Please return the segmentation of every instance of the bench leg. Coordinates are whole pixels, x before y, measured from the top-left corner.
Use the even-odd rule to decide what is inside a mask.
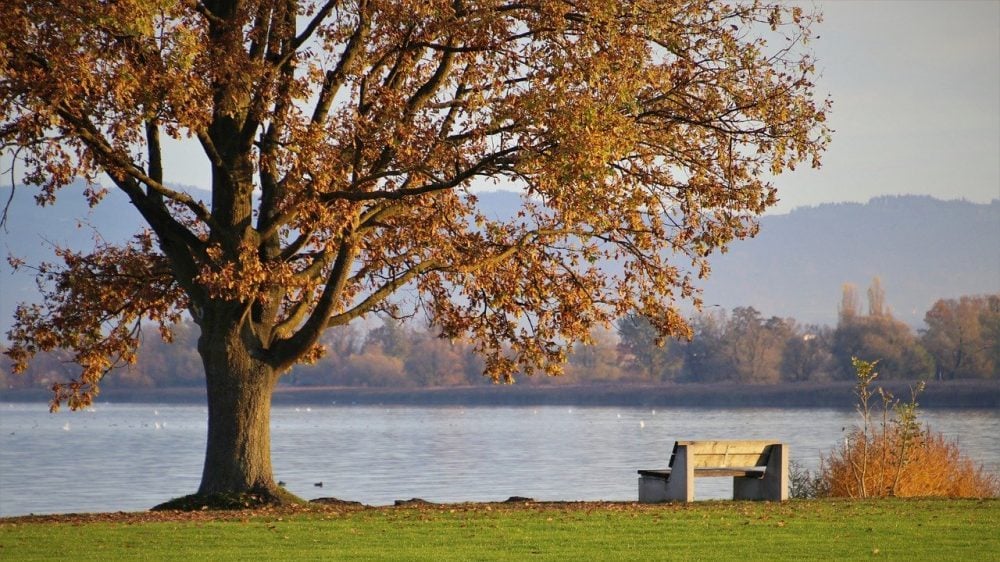
[[[670,477],[667,482],[666,489],[667,501],[694,502],[694,466],[693,451],[686,445],[678,445],[674,454]]]
[[[680,502],[691,502],[694,498],[694,466],[688,446],[681,445],[676,447],[673,456],[673,460],[669,477],[651,476],[643,475],[639,477],[638,484],[639,503]]]
[[[643,475],[638,478],[638,501],[641,503],[658,503],[668,501],[667,494],[667,478]]]
[[[735,477],[733,497],[738,500],[753,500],[784,501],[788,499],[788,472],[789,450],[788,446],[783,444],[774,444],[772,448],[764,476],[760,478]]]

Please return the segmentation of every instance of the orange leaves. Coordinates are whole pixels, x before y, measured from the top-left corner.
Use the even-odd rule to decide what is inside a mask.
[[[208,262],[195,280],[205,288],[211,297],[226,300],[235,300],[239,302],[251,301],[260,296],[263,282],[269,279],[268,272],[260,260],[255,247],[247,242],[240,246],[238,256],[229,255],[218,245],[207,247]]]
[[[78,410],[86,408],[92,405],[94,399],[99,394],[99,390],[96,384],[91,384],[74,380],[67,383],[56,383],[51,388],[53,395],[50,401],[50,412],[57,412],[63,403],[67,404],[71,410]]]
[[[569,343],[633,309],[658,317],[654,324],[666,334],[689,333],[674,305],[698,297],[691,279],[707,274],[707,255],[755,232],[754,217],[776,201],[766,178],[808,160],[816,166],[830,136],[825,122],[828,103],[813,99],[812,58],[795,49],[812,34],[813,17],[796,7],[744,1],[734,6],[654,0],[516,3],[391,0],[338,4],[327,12],[317,2],[181,3],[153,0],[65,3],[12,0],[8,20],[0,21],[0,48],[14,56],[0,62],[0,130],[19,147],[30,181],[44,185],[42,202],[75,176],[108,173],[153,227],[165,256],[152,252],[151,242],[128,249],[103,248],[93,255],[64,254],[65,270],[52,272],[52,305],[42,311],[25,310],[15,354],[29,358],[36,346],[70,345],[80,350],[89,382],[113,364],[130,360],[133,323],[144,317],[164,325],[189,303],[196,316],[220,304],[241,304],[241,325],[276,366],[313,358],[322,328],[412,301],[447,334],[476,340],[492,376],[502,380],[518,370],[559,373]],[[196,137],[214,174],[210,206],[161,185],[159,130],[175,138]],[[478,207],[468,192],[490,179],[526,194],[520,214],[500,214]],[[621,276],[605,266],[619,261]]]
[[[858,429],[847,436],[845,445],[837,448],[822,459],[820,473],[831,497],[963,497],[972,498],[995,497],[1000,491],[1000,479],[962,453],[958,443],[929,428],[922,429],[906,443],[898,425],[892,425],[883,433],[865,436]],[[857,467],[866,465],[866,471],[859,474]]]
[[[4,353],[11,358],[15,372],[22,372],[35,354],[62,348],[73,350],[72,360],[81,368],[79,379],[54,386],[53,409],[65,401],[74,409],[87,406],[99,390],[99,382],[108,371],[117,366],[134,363],[140,320],[145,319],[156,323],[162,332],[168,332],[168,326],[179,321],[182,308],[186,302],[162,256],[150,253],[148,234],[137,236],[132,245],[124,247],[101,246],[90,255],[57,248],[57,254],[64,262],[59,266],[43,264],[39,273],[46,299],[44,305],[20,305],[16,312],[13,326],[7,335],[12,345]]]

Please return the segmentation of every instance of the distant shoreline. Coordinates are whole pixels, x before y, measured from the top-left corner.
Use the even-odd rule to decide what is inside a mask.
[[[625,384],[603,385],[522,384],[434,388],[364,388],[279,386],[272,398],[275,405],[396,405],[419,406],[599,406],[726,408],[821,408],[852,409],[855,402],[852,382],[796,383],[775,385],[707,384]],[[966,381],[931,382],[917,400],[922,409],[1000,409],[1000,381]],[[96,401],[147,403],[205,404],[205,390],[199,387],[152,389],[103,389]],[[0,402],[46,402],[50,396],[48,391],[41,389],[0,390]],[[910,399],[909,383],[902,381],[883,381],[881,385],[904,401]]]

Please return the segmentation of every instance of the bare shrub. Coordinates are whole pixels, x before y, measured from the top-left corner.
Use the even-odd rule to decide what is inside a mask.
[[[814,472],[806,468],[798,461],[792,460],[789,464],[789,496],[794,499],[811,499],[828,496],[829,491],[823,478],[823,474],[819,471]]]
[[[853,358],[853,362],[857,375],[858,410],[862,418],[862,425],[852,429],[840,446],[821,459],[819,474],[824,494],[836,497],[902,497],[925,496],[962,497],[994,497],[1000,494],[1000,479],[962,454],[957,443],[932,430],[929,426],[921,427],[917,420],[917,396],[923,389],[923,383],[912,389],[910,402],[901,403],[881,387],[872,391],[871,384],[877,376],[876,363]]]

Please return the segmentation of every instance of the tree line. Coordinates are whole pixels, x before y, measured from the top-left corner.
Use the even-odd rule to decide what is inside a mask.
[[[845,285],[836,327],[802,324],[791,318],[765,317],[753,307],[706,311],[691,318],[692,339],[668,339],[657,345],[657,331],[647,319],[633,314],[620,319],[613,330],[593,331],[589,343],[575,347],[569,356],[565,377],[520,377],[520,383],[545,384],[604,382],[632,383],[683,382],[736,382],[759,384],[806,381],[853,380],[852,358],[877,359],[883,379],[1000,379],[1000,294],[940,299],[924,315],[925,328],[915,331],[891,314],[878,278],[867,289],[867,310],[863,308],[857,287]],[[483,361],[467,343],[440,338],[429,330],[386,317],[378,327],[365,330],[354,324],[327,331],[322,340],[327,353],[313,364],[296,366],[282,383],[299,386],[418,387],[490,384],[483,376]],[[181,323],[171,344],[153,336],[142,341],[136,363],[111,375],[107,384],[124,388],[190,387],[202,384],[202,365],[196,348],[197,330],[191,323]],[[70,379],[76,368],[67,353],[56,351],[41,355],[24,376],[11,376],[8,364],[0,373],[1,388],[32,388]]]
[[[689,341],[670,340],[657,347],[655,333],[641,317],[626,317],[618,322],[619,358],[626,372],[649,381],[698,382],[732,381],[757,384],[803,381],[854,380],[853,358],[877,360],[883,377],[893,379],[1000,379],[1000,294],[940,299],[925,314],[925,328],[915,332],[908,325],[894,317],[885,303],[884,291],[877,277],[867,291],[868,308],[864,312],[856,287],[845,284],[836,327],[803,325],[792,319],[774,317],[765,318],[753,307],[739,307],[729,312],[721,311],[699,314],[692,320],[693,336]]]

